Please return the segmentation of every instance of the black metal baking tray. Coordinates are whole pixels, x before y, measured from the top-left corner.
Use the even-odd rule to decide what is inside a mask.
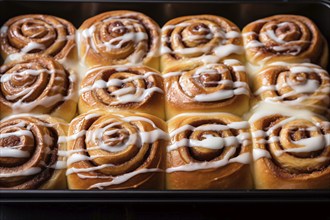
[[[36,0],[32,1],[24,0],[0,0],[0,26],[11,17],[23,14],[34,13],[40,13],[53,15],[61,17],[70,21],[78,28],[83,21],[88,18],[104,11],[125,9],[139,11],[148,15],[161,25],[167,21],[178,16],[198,14],[213,14],[222,16],[231,20],[241,28],[250,22],[261,18],[277,14],[295,14],[307,16],[313,20],[318,26],[326,38],[330,43],[330,1],[326,0],[281,0],[264,1],[258,0],[145,0],[99,0],[95,1],[89,0]],[[249,202],[319,202],[330,203],[330,190],[247,190],[213,191],[137,191],[130,190],[122,191],[80,191],[58,190],[25,190],[21,191],[13,190],[2,190],[0,193],[0,204],[4,204],[34,202],[38,203],[45,202],[84,202],[139,203],[144,202],[148,203],[159,202],[165,203],[218,202],[238,202],[242,203]]]

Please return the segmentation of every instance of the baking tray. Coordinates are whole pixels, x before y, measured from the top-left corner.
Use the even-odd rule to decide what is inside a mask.
[[[62,0],[36,0],[32,1],[24,0],[0,0],[0,26],[7,20],[12,17],[23,14],[34,13],[40,13],[58,16],[66,19],[70,21],[78,28],[82,22],[86,19],[104,11],[125,9],[139,11],[146,14],[154,19],[161,26],[167,21],[173,18],[185,15],[202,14],[213,14],[222,16],[231,20],[241,28],[250,22],[265,17],[277,14],[295,14],[307,16],[313,20],[318,26],[326,38],[330,43],[330,1],[326,0],[311,0],[307,1],[301,0],[266,1],[256,0],[180,0],[100,0],[96,1],[86,0],[72,0],[68,1]],[[151,191],[147,190],[103,191],[80,191],[58,190],[2,190],[0,193],[0,204],[35,202],[35,203],[48,202],[81,202],[142,203],[140,202],[149,203],[159,202],[163,203],[222,202],[237,202],[241,203],[250,202],[303,202],[330,203],[330,190],[237,190],[215,191]]]

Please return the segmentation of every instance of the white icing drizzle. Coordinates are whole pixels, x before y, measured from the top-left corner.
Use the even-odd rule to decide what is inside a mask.
[[[91,113],[93,114],[88,114],[85,116],[85,120],[88,120],[94,118],[99,117],[102,115],[95,113]]]
[[[67,168],[66,175],[74,174],[75,173],[86,172],[90,172],[100,170],[108,167],[112,167],[115,165],[111,164],[102,164],[102,165],[90,167],[88,168],[78,168],[72,167],[68,169]]]
[[[252,136],[256,144],[271,144],[276,143],[281,141],[279,136],[275,135],[273,132],[284,125],[297,119],[302,119],[307,120],[311,119],[314,114],[308,111],[304,110],[294,110],[287,107],[282,104],[271,104],[267,103],[267,107],[264,102],[261,102],[254,111],[255,112],[250,118],[249,122],[252,123],[264,117],[271,115],[281,115],[289,117],[284,119],[270,127],[267,131],[259,130],[252,132]],[[318,151],[330,146],[330,134],[328,133],[326,134],[320,134],[308,138],[304,138],[296,141],[290,140],[291,144],[295,145],[297,147],[280,150],[276,150],[275,153],[276,156],[280,156],[284,153],[301,153]],[[254,161],[264,157],[271,158],[269,152],[263,149],[255,148],[253,151],[254,157]],[[323,124],[317,123],[313,127],[310,126],[303,129],[312,132],[318,131]]]
[[[253,151],[253,157],[254,161],[256,161],[261,158],[271,158],[271,157],[270,153],[266,150],[258,148],[254,148]]]
[[[3,34],[6,34],[8,29],[8,26],[5,26],[5,25],[1,27],[0,32],[1,36]]]
[[[309,44],[311,42],[309,41],[301,40],[297,40],[291,41],[295,43],[294,45],[290,42],[285,40],[285,34],[280,34],[282,35],[277,36],[273,29],[269,29],[264,32],[258,33],[251,31],[252,32],[243,33],[243,37],[245,38],[244,45],[245,49],[249,50],[250,49],[254,50],[254,48],[261,48],[266,47],[280,53],[284,51],[289,54],[293,56],[299,55],[303,48],[302,47],[301,43],[305,43]],[[266,44],[257,39],[263,39],[264,35],[265,39],[269,39],[274,42],[276,43],[274,44]],[[256,50],[253,59],[255,59],[258,57],[263,55],[264,54],[260,51]],[[281,27],[286,25],[290,23],[291,22],[283,22],[278,24],[277,23],[277,27]],[[263,59],[260,63],[263,64],[268,60],[272,58],[272,56],[268,56]],[[261,21],[261,23],[265,23],[270,22],[272,21]],[[252,23],[260,23],[259,21],[256,21]],[[249,37],[252,36],[254,37]]]
[[[231,157],[235,152],[235,148],[231,148],[226,154],[223,159],[216,161],[210,161],[198,163],[191,163],[175,167],[167,168],[166,171],[167,173],[178,172],[187,172],[199,170],[208,169],[213,169],[225,166],[231,163],[234,163],[249,164],[251,159],[250,153],[244,153],[239,155],[239,156],[232,158]]]
[[[34,88],[30,87],[17,93],[13,95],[8,95],[4,97],[8,100],[13,100],[22,97],[10,105],[14,113],[28,112],[39,106],[42,106],[47,108],[52,106],[56,103],[67,100],[75,99],[76,95],[75,91],[69,93],[65,96],[61,94],[57,94],[52,96],[45,96],[39,99],[39,98],[29,102],[25,102],[24,100],[34,93]],[[51,75],[57,72],[60,74],[65,74],[65,72],[61,70],[51,69],[52,70],[46,69],[40,69],[36,70],[32,69],[27,69],[20,72],[7,73],[0,75],[0,83],[6,83],[11,80],[12,77],[17,76],[37,76],[43,73],[47,73]],[[70,73],[69,80],[71,85],[77,81],[76,77]],[[54,81],[63,80],[59,77],[55,77]],[[52,90],[56,90],[56,87],[53,87]]]
[[[216,124],[210,124],[204,125],[197,127],[195,127],[191,125],[184,125],[176,129],[169,133],[170,137],[174,137],[176,135],[180,133],[188,130],[191,131],[216,131],[216,132],[233,129],[248,129],[249,127],[249,126],[248,122],[244,121],[240,122],[233,122],[226,125]]]
[[[172,145],[168,146],[167,151],[171,151],[176,149],[180,147],[199,147],[211,149],[221,149],[225,147],[226,146],[232,146],[237,147],[239,142],[237,138],[238,137],[233,136],[225,137],[226,138],[219,137],[215,137],[211,135],[206,136],[205,134],[205,139],[201,140],[202,141],[192,139],[188,139],[184,138],[177,142],[175,142]]]
[[[181,36],[177,34],[173,34],[168,36],[166,35],[168,31],[172,32],[171,31],[176,28],[184,28],[190,26],[192,22],[187,21],[187,22],[180,23],[175,25],[167,25],[162,28],[162,39],[161,37],[162,45],[160,51],[161,55],[170,54],[176,54],[187,55],[199,53],[202,53],[203,55],[196,57],[198,61],[201,61],[205,63],[215,63],[221,59],[232,54],[241,54],[244,52],[242,46],[231,44],[226,44],[227,40],[241,37],[241,33],[234,31],[225,32],[215,25],[209,25],[210,33],[203,35],[189,35],[182,40],[186,40],[190,41],[194,40],[203,39],[221,38],[222,42],[215,46],[210,46],[206,43],[203,47],[199,46],[187,48],[175,48],[174,50],[167,46],[168,43],[171,42],[171,38],[176,38],[173,40],[180,40]],[[201,28],[197,31],[202,31],[206,28]],[[206,55],[211,53],[212,51],[215,55]]]
[[[0,173],[0,178],[7,178],[14,177],[25,176],[29,176],[34,175],[40,173],[42,169],[39,167],[31,167],[33,168],[28,168],[28,169],[15,172],[11,173]]]
[[[277,37],[274,31],[275,30],[270,29],[272,30],[268,30],[265,32],[266,34],[267,35],[274,41],[280,44],[284,44],[287,42],[285,41],[284,41],[283,37],[285,36],[283,35],[279,35],[281,36]]]
[[[273,103],[262,101],[255,106],[251,109],[252,114],[250,118],[249,119],[249,123],[251,124],[260,119],[267,116],[272,115],[276,115],[280,114],[284,116],[294,117],[298,119],[308,119],[315,115],[315,114],[307,110],[301,109],[294,109],[289,107],[289,106],[279,103]]]
[[[5,133],[0,134],[0,139],[5,138],[12,136],[20,137],[21,136],[30,136],[28,137],[33,138],[33,135],[31,131],[27,130],[22,130],[13,132]]]
[[[2,146],[0,149],[0,158],[4,157],[17,158],[27,158],[31,157],[30,152],[19,149],[24,146]],[[26,124],[25,122],[19,122],[6,128],[13,127],[18,127],[27,129],[25,130],[19,130],[14,132],[2,133],[0,135],[0,139],[5,138],[12,136],[20,137],[24,136],[28,136],[32,139],[34,139],[33,133],[32,133],[31,129],[33,125]],[[32,167],[27,170],[13,173],[14,174],[6,174],[5,173],[3,177],[26,176],[30,175],[34,175],[41,172],[41,168],[37,167]],[[50,166],[50,168],[57,169],[66,169],[66,161],[57,160],[55,165]],[[43,141],[47,144],[53,144],[53,138],[49,135],[43,135]],[[36,117],[42,119],[44,118],[44,115],[26,114],[20,114],[19,117]],[[46,127],[53,127],[54,125],[44,122],[39,121],[35,124]],[[1,120],[2,123],[6,121],[17,117],[17,115],[12,115]],[[57,157],[65,157],[64,151],[59,150],[57,153]],[[52,150],[50,148],[46,148],[45,151],[46,154],[51,154]],[[44,166],[48,166],[45,163]]]
[[[0,150],[0,158],[3,157],[20,158],[27,158],[31,155],[30,154],[29,152],[18,149],[16,149],[8,147],[1,147]]]
[[[125,182],[137,175],[145,173],[156,172],[161,172],[162,170],[157,168],[153,168],[147,169],[148,168],[144,168],[142,169],[141,169],[131,172],[121,175],[113,177],[112,181],[106,182],[97,183],[93,185],[90,186],[89,189],[98,188],[98,189],[102,189],[105,187],[113,185],[117,185]]]
[[[274,97],[267,97],[264,101],[275,102],[280,101],[283,103],[294,106],[298,106],[304,101],[312,98],[317,99],[323,100],[326,104],[325,106],[317,105],[309,105],[318,109],[327,109],[327,106],[330,102],[329,93],[330,95],[330,83],[324,83],[323,83],[321,87],[319,80],[308,79],[304,84],[295,83],[290,80],[289,76],[286,76],[287,83],[283,85],[264,85],[257,89],[254,94],[259,95],[265,92],[270,91],[279,91],[283,87],[290,86],[291,91],[282,95],[278,95]],[[327,80],[330,82],[330,78],[326,71],[317,66],[306,63],[291,65],[290,64],[289,69],[291,74],[304,73],[313,73],[313,72],[321,74],[320,77],[322,82]],[[295,99],[291,100],[283,100],[288,97],[295,96],[299,94],[299,97]],[[311,96],[310,94],[315,94],[320,93],[322,94]],[[265,70],[263,71],[258,74],[263,74]],[[280,65],[284,65],[283,63],[277,63]]]
[[[231,98],[238,95],[245,95],[250,96],[249,85],[245,82],[237,81],[233,82],[232,80],[220,80],[222,81],[213,82],[211,83],[216,83],[220,85],[224,84],[233,89],[220,90],[210,93],[202,93],[195,95],[197,96],[192,97],[195,101],[200,102],[214,102],[223,100]],[[192,78],[197,78],[201,75],[206,73],[209,74],[223,74],[216,69],[212,69],[217,65],[215,64],[208,64],[195,69]],[[181,72],[170,72],[163,75],[164,79],[165,78],[180,76],[186,73],[185,71]],[[232,59],[223,60],[225,65],[231,65],[240,64],[239,60]],[[242,65],[232,66],[234,71],[245,71],[245,67]]]
[[[86,142],[95,143],[95,146],[90,147],[87,149],[80,149],[64,152],[60,152],[61,155],[69,155],[67,162],[67,165],[71,167],[67,170],[66,175],[76,174],[81,179],[91,178],[100,179],[112,178],[111,181],[103,182],[93,185],[89,188],[102,188],[107,186],[119,184],[125,182],[131,178],[141,173],[156,172],[160,172],[161,170],[157,168],[146,168],[140,169],[118,176],[108,176],[100,175],[94,176],[85,175],[86,172],[91,172],[104,169],[104,168],[117,166],[113,164],[102,164],[102,165],[84,168],[75,168],[74,163],[85,161],[90,161],[98,158],[105,157],[102,155],[92,155],[80,154],[86,151],[100,149],[110,152],[116,152],[125,150],[130,145],[135,144],[139,147],[143,146],[143,144],[149,144],[157,142],[159,140],[168,140],[170,135],[158,128],[154,122],[147,118],[139,116],[128,116],[126,117],[122,115],[113,113],[114,115],[120,117],[120,119],[126,122],[133,123],[136,121],[142,121],[151,125],[155,129],[150,131],[140,131],[137,133],[132,133],[128,135],[128,139],[124,142],[113,146],[108,145],[106,141],[101,138],[105,135],[111,135],[121,130],[117,126],[123,123],[112,118],[107,121],[101,122],[108,125],[101,128],[93,130],[83,130],[66,138],[62,138],[73,140],[86,134]],[[84,120],[92,119],[92,115],[96,117],[100,116],[96,113],[92,113],[84,116]],[[117,137],[109,138],[114,141],[121,140]]]
[[[137,20],[124,17],[109,17],[101,21],[95,23],[88,28],[77,32],[77,42],[79,42],[83,39],[86,39],[87,43],[86,50],[84,54],[81,53],[81,49],[79,47],[78,50],[83,58],[82,60],[85,61],[88,51],[92,49],[94,52],[98,53],[99,49],[105,48],[105,51],[108,52],[119,50],[128,42],[133,42],[136,48],[139,44],[143,43],[148,43],[149,37],[147,33],[136,31],[140,29],[145,30],[142,24],[136,22]],[[103,24],[113,20],[120,20],[122,19],[133,22],[133,25],[126,25],[125,28],[129,31],[122,35],[113,38],[106,42],[94,41],[98,33],[97,30],[97,25]],[[136,64],[142,64],[144,57],[150,57],[158,55],[158,51],[151,51],[136,50],[130,54],[126,57],[122,59],[127,59],[129,63]],[[113,31],[123,28],[124,27],[113,27]]]
[[[76,153],[72,153],[74,154],[71,154],[67,161],[67,164],[68,166],[80,161],[91,160],[98,158],[105,157],[102,155],[87,156],[82,154]]]
[[[50,167],[51,168],[57,170],[62,169],[66,169],[67,167],[67,162],[65,161],[57,161],[55,164]]]
[[[21,59],[23,56],[27,54],[36,49],[39,51],[45,51],[47,50],[47,46],[43,44],[33,41],[35,37],[39,34],[37,30],[37,32],[28,37],[29,38],[29,42],[22,48],[16,53],[11,54],[6,58],[5,63],[10,62]],[[66,36],[59,36],[55,33],[42,38],[42,41],[52,40],[52,38],[55,38],[52,45],[57,43],[59,42],[72,40],[75,38],[75,34],[71,34],[69,33],[68,32]],[[25,30],[44,29],[42,28],[49,29],[64,28],[67,26],[63,24],[53,25],[52,25],[44,23],[43,25],[36,25],[29,27],[25,27]],[[8,28],[7,26],[3,26],[0,31],[1,36],[2,35],[7,36]],[[21,19],[17,22],[29,22],[29,21],[33,22],[36,18],[27,18],[25,19]],[[21,35],[21,33],[19,33],[15,30],[14,30],[15,35]],[[74,44],[67,50],[70,51],[75,45]],[[18,49],[20,48],[16,48],[14,49]]]
[[[140,102],[151,96],[153,93],[157,92],[162,94],[165,92],[161,88],[157,87],[152,87],[147,89],[139,87],[124,87],[108,94],[111,96],[115,96],[117,101],[112,102],[113,105],[119,104],[123,104],[131,102]],[[98,80],[93,83],[93,85],[84,87],[80,90],[80,94],[93,90],[98,89],[103,89],[107,88],[111,86],[119,87],[126,83],[131,82],[142,79],[143,80],[147,80],[150,76],[155,75],[161,76],[159,73],[153,72],[148,72],[144,74],[132,76],[124,79],[111,79],[107,81],[102,80]],[[88,74],[92,71],[96,71],[93,69],[86,74]],[[122,68],[118,67],[119,70],[123,70]],[[106,69],[103,66],[102,69]],[[133,92],[135,94],[129,94]],[[102,68],[97,68],[100,69]]]
[[[199,147],[211,149],[221,149],[225,147],[231,147],[222,160],[216,161],[197,163],[191,163],[176,167],[167,168],[166,172],[170,173],[180,171],[191,171],[203,169],[217,168],[235,162],[244,164],[248,164],[250,160],[250,152],[240,154],[236,157],[232,158],[231,157],[235,152],[237,148],[240,144],[244,147],[250,144],[250,132],[240,132],[238,136],[216,137],[210,134],[204,135],[202,140],[196,140],[184,138],[179,141],[175,141],[167,147],[167,152],[177,149],[181,147]],[[172,138],[181,133],[187,131],[213,131],[217,132],[222,131],[233,129],[249,129],[249,123],[245,121],[241,121],[239,122],[233,122],[226,125],[218,124],[208,124],[195,127],[191,125],[184,125],[170,132],[169,134]]]
[[[21,53],[25,54],[30,52],[31,51],[36,49],[43,50],[45,49],[45,46],[42,44],[41,44],[34,42],[29,42],[26,46],[21,49]]]
[[[87,133],[85,132],[87,131],[83,130],[70,136],[59,136],[58,138],[58,142],[59,144],[64,143],[66,143],[70,141],[75,140],[80,137],[84,136]]]
[[[222,100],[226,99],[231,98],[238,95],[245,95],[249,96],[249,90],[245,87],[241,88],[237,88],[233,90],[223,90],[207,94],[199,94],[194,97],[194,101],[195,100],[199,102],[210,102]],[[246,83],[240,82],[241,83],[234,82],[234,87],[239,87],[236,85],[247,85]]]

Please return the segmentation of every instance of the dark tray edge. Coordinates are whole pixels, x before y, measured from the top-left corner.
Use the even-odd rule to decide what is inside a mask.
[[[77,202],[81,203],[92,202],[129,203],[152,203],[156,202],[161,203],[170,203],[174,202],[185,203],[189,202],[198,203],[227,202],[239,202],[243,203],[250,202],[319,202],[330,203],[330,190],[237,190],[215,191],[168,191],[170,190],[158,191],[150,190],[144,191],[140,190],[110,191],[88,191],[74,190],[70,191],[66,190],[24,190],[20,191],[14,190],[4,190],[0,192],[0,204],[9,203],[22,203],[31,202],[35,203],[46,202],[51,202],[55,203],[62,202]]]
[[[249,3],[261,3],[265,4],[282,3],[302,3],[300,4],[310,3],[323,4],[328,7],[330,8],[330,1],[328,0],[266,0],[268,1],[262,0],[202,0],[204,1],[198,0],[94,0],[93,3],[104,3],[108,2],[110,3],[114,2],[127,3],[191,3],[199,3],[203,4],[208,3],[217,3],[221,4],[226,3],[236,3],[240,4]],[[26,1],[33,2],[75,2],[80,3],[78,2],[87,3],[92,1],[90,0],[0,0],[0,2],[28,2]]]

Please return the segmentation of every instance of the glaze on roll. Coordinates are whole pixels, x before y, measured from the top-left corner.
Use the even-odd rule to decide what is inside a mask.
[[[251,142],[248,122],[244,121],[238,117],[227,113],[192,113],[190,114],[181,114],[171,119],[168,123],[169,134],[171,141],[167,149],[167,156],[166,185],[167,189],[197,189],[201,190],[208,189],[249,189],[253,187],[252,176],[250,171],[251,149]]]
[[[0,114],[0,118],[10,115],[20,113],[36,113],[49,114],[53,116],[62,118],[69,122],[75,115],[77,103],[77,77],[75,73],[67,70],[59,63],[52,58],[38,55],[25,55],[22,59],[7,63],[0,67],[0,106],[1,110]]]
[[[302,62],[309,62],[314,63],[326,68],[328,61],[328,49],[327,42],[315,24],[309,19],[305,17],[296,15],[276,15],[255,21],[247,25],[242,31],[247,61],[253,66],[263,66],[273,62],[289,62],[293,63]]]
[[[66,136],[68,126],[63,120],[45,115],[35,115],[20,114],[6,118],[0,121],[0,189],[66,189],[66,178],[65,174],[66,164],[65,152],[66,150],[66,143],[58,141],[60,136]]]
[[[26,54],[39,54],[52,56],[59,61],[63,61],[69,59],[76,59],[75,27],[69,22],[61,18],[49,15],[33,14],[23,15],[11,18],[1,27],[0,34],[0,51],[3,58],[5,60],[13,61]]]
[[[174,68],[169,73],[163,74],[165,86],[166,104],[166,111],[167,119],[169,119],[177,114],[189,112],[227,112],[240,115],[248,111],[249,107],[250,91],[244,65],[237,60],[232,59],[228,59],[218,64],[209,64],[190,69],[182,70]]]
[[[196,67],[205,64],[216,63],[224,59],[234,58],[235,59],[243,60],[244,54],[243,45],[240,30],[237,26],[230,21],[222,17],[211,15],[197,15],[193,16],[188,16],[180,17],[170,20],[163,26],[162,31],[161,60],[161,72],[167,72],[171,68],[175,66],[186,70],[187,65]]]
[[[157,23],[147,16],[139,12],[120,10],[122,11],[112,11],[103,13],[88,19],[81,25],[78,31],[77,44],[78,42],[78,51],[81,61],[89,67],[92,67],[106,65],[122,65],[126,64],[145,65],[155,69],[159,68],[160,29]]]
[[[255,185],[257,189],[330,189],[330,122],[319,116],[315,115],[308,111],[304,110],[293,110],[280,104],[272,105],[268,103],[262,103],[256,110],[250,119],[253,141],[254,173]]]
[[[168,136],[165,122],[154,116],[140,113],[127,112],[123,111],[119,112],[93,111],[79,116],[71,122],[68,136],[65,138],[68,142],[68,165],[67,174],[69,189],[162,189],[164,185],[165,149],[168,140]]]
[[[159,117],[163,119],[165,118],[164,107],[164,97],[163,78],[157,71],[147,67],[139,66],[104,66],[89,70],[82,81],[80,91],[79,108],[79,112],[82,113],[89,111],[91,109],[116,110],[131,110],[151,114]]]
[[[293,108],[300,108],[307,109],[319,114],[325,115],[330,113],[330,77],[327,71],[316,65],[307,63],[297,64],[279,63],[275,63],[267,67],[257,74],[254,83],[254,94],[256,95],[258,102],[262,100],[268,102],[275,103],[279,102]]]

